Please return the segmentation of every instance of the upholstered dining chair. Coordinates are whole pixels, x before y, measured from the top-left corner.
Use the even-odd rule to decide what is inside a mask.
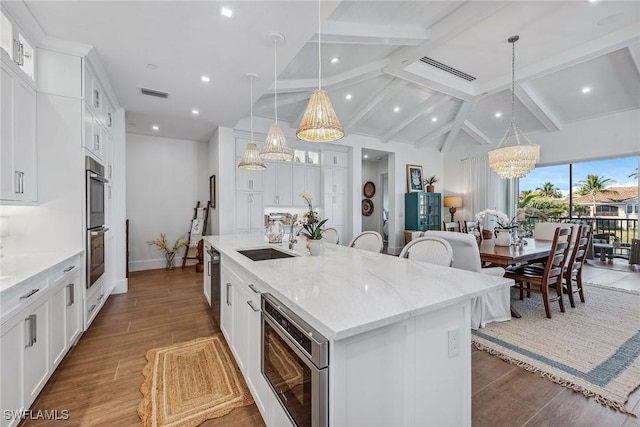
[[[407,258],[412,260],[428,262],[434,264],[450,267],[453,259],[453,251],[450,244],[445,240],[441,238],[432,236],[424,236],[411,241],[403,248],[399,256],[401,258]]]
[[[350,247],[381,253],[383,248],[383,239],[381,235],[377,232],[373,231],[365,231],[354,237],[351,241],[348,246]]]
[[[561,312],[565,312],[563,299],[562,284],[563,271],[569,249],[572,230],[566,227],[557,227],[555,230],[549,256],[544,264],[527,265],[510,267],[506,270],[505,277],[510,278],[515,280],[516,286],[520,291],[520,300],[524,298],[525,289],[529,298],[530,292],[541,293],[547,318],[552,318],[549,303],[558,300]],[[555,285],[557,296],[552,298],[549,297],[550,285]],[[537,287],[532,289],[532,285]]]
[[[479,249],[475,236],[471,234],[463,233],[454,233],[442,231],[426,231],[424,236],[437,237],[445,240],[451,245],[453,252],[453,261],[450,267],[501,277],[506,273],[504,269],[500,267],[482,268]],[[471,303],[471,325],[472,329],[477,329],[484,326],[489,323],[499,321],[506,321],[511,319],[510,300],[510,289],[506,287],[478,297],[472,298]]]
[[[582,283],[582,266],[587,253],[588,246],[591,235],[591,230],[590,226],[586,225],[577,227],[576,238],[570,250],[569,257],[564,269],[563,280],[564,285],[563,290],[568,296],[571,307],[575,308],[574,294],[577,292],[583,304],[585,300]],[[572,287],[575,281],[576,288]]]
[[[464,228],[463,232],[467,233],[471,233],[476,230],[479,232],[481,238],[482,234],[480,232],[480,223],[476,221],[466,221],[465,219],[464,224]]]
[[[458,232],[462,232],[461,225],[459,221],[455,222],[444,222],[443,220],[443,230],[445,231]]]
[[[328,243],[337,244],[339,244],[339,240],[340,238],[339,233],[336,229],[332,227],[329,227],[324,229],[322,236],[322,240]]]

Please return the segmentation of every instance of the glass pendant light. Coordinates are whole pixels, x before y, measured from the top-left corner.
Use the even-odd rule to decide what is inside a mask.
[[[253,141],[253,81],[258,75],[251,73],[247,75],[251,82],[251,88],[250,92],[251,94],[250,133],[250,142],[248,143],[238,167],[239,168],[253,170],[264,170],[266,167],[259,154],[259,151],[256,145]]]
[[[539,158],[540,149],[539,145],[534,144],[521,132],[515,120],[515,42],[519,40],[519,35],[509,37],[508,42],[512,44],[512,112],[510,125],[496,149],[489,151],[488,158],[490,168],[502,178],[521,178],[534,168]],[[513,138],[515,143],[509,144],[511,138]],[[522,139],[525,143],[521,144]]]
[[[289,161],[293,158],[291,151],[288,147],[284,134],[281,128],[278,124],[277,83],[277,47],[278,41],[284,41],[284,35],[277,33],[273,33],[268,36],[274,40],[274,78],[274,97],[275,123],[270,127],[260,155],[263,159],[274,160]]]
[[[315,91],[312,94],[296,133],[296,135],[299,139],[310,142],[329,142],[337,140],[343,137],[345,133],[340,124],[327,93],[321,88],[321,71],[322,67],[321,52],[321,7],[320,0],[318,2],[318,47],[319,69],[319,88]]]

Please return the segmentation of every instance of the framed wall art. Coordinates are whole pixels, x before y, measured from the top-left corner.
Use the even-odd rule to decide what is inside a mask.
[[[414,165],[406,164],[407,186],[407,193],[415,192],[419,192],[423,191],[423,187],[422,182],[423,182],[422,175],[422,166],[418,165]]]

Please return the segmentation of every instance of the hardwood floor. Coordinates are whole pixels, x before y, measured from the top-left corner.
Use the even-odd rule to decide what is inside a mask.
[[[130,273],[128,293],[110,297],[90,328],[65,358],[33,405],[32,410],[69,410],[69,420],[63,421],[26,420],[24,426],[50,425],[71,426],[140,426],[136,408],[142,397],[139,388],[143,380],[141,372],[146,362],[145,353],[149,349],[212,334],[218,331],[211,318],[209,308],[202,293],[202,274],[187,268],[172,271],[158,270]],[[616,412],[570,390],[483,352],[472,349],[472,426],[601,426],[640,427],[639,419]],[[226,416],[204,422],[203,426],[264,426],[256,405],[235,409]],[[640,390],[636,390],[629,399],[628,408],[640,414]]]

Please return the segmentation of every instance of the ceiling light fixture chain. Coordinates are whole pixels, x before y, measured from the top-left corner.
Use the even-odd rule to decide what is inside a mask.
[[[277,33],[273,33],[268,36],[274,40],[274,107],[275,123],[270,127],[261,151],[259,156],[263,159],[269,160],[290,161],[293,156],[287,144],[286,139],[282,130],[278,124],[278,98],[277,83],[278,79],[277,70],[277,47],[278,41],[285,41],[284,35]]]
[[[511,122],[503,137],[495,149],[488,152],[488,160],[490,168],[502,178],[521,178],[527,175],[528,172],[532,170],[539,159],[539,153],[540,149],[539,145],[533,144],[522,132],[517,125],[515,117],[515,42],[519,41],[519,36],[516,35],[509,38],[508,42],[512,44],[512,56],[511,69],[512,73],[511,96]],[[509,140],[513,137],[515,144],[509,145]],[[527,143],[521,145],[521,139]]]

